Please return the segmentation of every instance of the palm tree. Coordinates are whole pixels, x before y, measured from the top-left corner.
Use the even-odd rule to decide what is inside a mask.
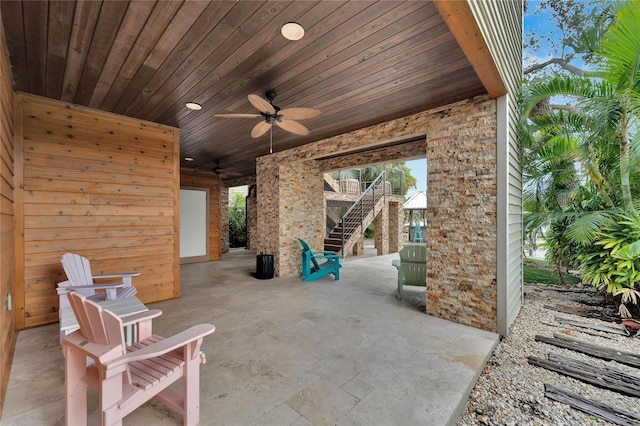
[[[522,126],[525,187],[525,208],[529,212],[524,224],[549,227],[552,257],[558,262],[568,259],[579,264],[584,276],[594,285],[622,298],[622,302],[637,302],[640,292],[635,288],[640,268],[640,244],[628,237],[640,235],[640,226],[633,197],[639,194],[640,173],[637,166],[640,162],[640,37],[640,3],[628,2],[620,9],[596,52],[596,71],[594,76],[560,76],[547,81],[537,81],[523,88],[521,105],[524,118],[529,120]],[[551,104],[550,99],[574,99],[574,104],[561,106]]]
[[[600,130],[605,133],[613,130],[619,142],[620,156],[620,180],[625,209],[631,209],[633,200],[630,182],[631,150],[632,138],[635,138],[635,147],[638,148],[638,120],[640,116],[640,36],[640,5],[635,2],[630,2],[621,10],[612,26],[606,34],[598,53],[602,59],[599,69],[599,75],[602,79],[603,93],[605,97],[592,99],[592,108],[602,120]]]
[[[540,104],[547,104],[547,110],[543,112],[545,121],[554,125],[562,124],[560,130],[571,128],[583,134],[582,143],[578,148],[582,152],[581,164],[586,175],[599,189],[602,196],[614,200],[617,196],[606,192],[620,192],[624,209],[630,209],[634,206],[631,185],[632,156],[637,160],[639,149],[638,121],[640,115],[640,36],[640,4],[631,2],[619,11],[596,53],[598,57],[596,77],[560,76],[547,81],[532,83],[523,93],[523,116],[533,118],[532,114]],[[610,145],[613,141],[618,147],[617,185],[603,174],[600,164],[604,159],[611,159]],[[561,96],[575,99],[576,103],[572,106],[553,106],[548,103],[549,99]],[[551,131],[554,127],[547,126],[544,131]]]

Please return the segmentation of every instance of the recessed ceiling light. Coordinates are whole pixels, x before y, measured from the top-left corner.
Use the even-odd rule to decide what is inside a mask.
[[[195,160],[191,157],[185,157],[184,160],[190,162],[194,161]]]
[[[186,107],[192,110],[201,110],[202,108],[203,107],[199,104],[194,102],[188,102],[187,104],[186,102]]]
[[[290,22],[283,25],[281,29],[281,33],[286,39],[294,41],[299,40],[304,36],[304,29],[299,23]]]

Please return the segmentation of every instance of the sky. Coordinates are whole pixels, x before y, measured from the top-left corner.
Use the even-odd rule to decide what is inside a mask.
[[[416,188],[410,189],[407,193],[407,198],[419,191],[426,191],[426,158],[414,160],[404,162],[411,169],[411,173],[416,179]]]

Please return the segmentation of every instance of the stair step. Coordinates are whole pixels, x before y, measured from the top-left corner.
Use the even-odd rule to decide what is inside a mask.
[[[355,207],[336,224],[324,241],[324,250],[329,251],[340,252],[343,250],[342,241],[348,244],[354,235],[362,235],[361,224],[361,219],[365,220],[365,226],[373,221],[373,210],[383,198],[382,191],[386,187],[384,183],[375,184],[375,189],[371,186],[368,187],[367,191],[375,190],[372,192],[366,193],[360,201],[360,204]],[[352,206],[356,206],[355,202]]]

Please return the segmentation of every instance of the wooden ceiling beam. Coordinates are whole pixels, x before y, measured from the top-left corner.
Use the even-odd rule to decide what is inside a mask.
[[[434,4],[452,33],[477,74],[480,80],[492,98],[496,98],[507,93],[506,87],[502,79],[479,27],[467,1],[434,0]]]

